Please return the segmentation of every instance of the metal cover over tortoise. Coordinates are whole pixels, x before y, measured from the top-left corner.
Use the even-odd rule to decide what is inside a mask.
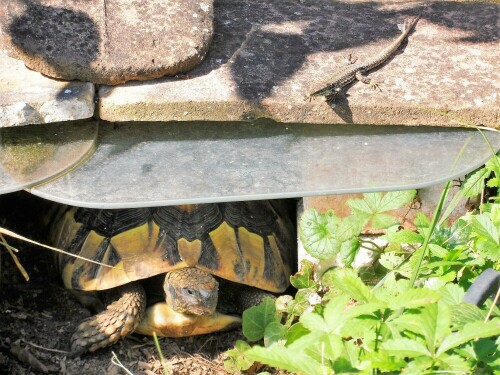
[[[156,333],[160,336],[183,336],[212,332],[239,324],[240,319],[220,312],[239,313],[246,308],[260,302],[267,292],[279,293],[287,289],[295,258],[295,229],[291,218],[295,213],[286,201],[253,201],[227,203],[113,210],[104,210],[69,207],[62,207],[55,216],[51,236],[53,244],[76,255],[90,259],[103,265],[64,255],[57,255],[58,267],[65,286],[74,290],[84,304],[96,306],[97,294],[108,304],[107,309],[81,323],[72,337],[72,351],[76,354],[107,346],[134,331],[146,334]],[[150,296],[159,293],[163,296],[157,301]]]

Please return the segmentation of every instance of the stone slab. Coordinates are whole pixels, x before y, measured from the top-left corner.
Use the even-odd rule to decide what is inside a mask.
[[[213,33],[213,0],[150,0],[146,1],[124,0],[94,0],[78,1],[56,0],[7,0],[0,3],[0,18],[4,42],[12,49],[13,56],[20,58],[31,68],[52,77],[70,80],[75,79],[97,83],[115,84],[132,80],[146,80],[187,71],[200,63],[205,56]]]
[[[265,117],[284,122],[390,124],[447,126],[464,125],[459,119],[495,128],[500,124],[500,50],[498,46],[499,33],[497,24],[500,4],[481,2],[434,2],[427,7],[402,53],[396,55],[370,76],[383,82],[382,93],[358,82],[348,89],[348,96],[333,107],[320,98],[307,102],[303,97],[330,75],[337,63],[350,53],[361,61],[380,51],[399,35],[398,24],[421,11],[422,3],[415,2],[355,1],[334,2],[330,0],[301,1],[291,0],[269,1],[250,0],[246,1],[220,0],[215,3],[215,35],[208,57],[200,66],[185,76],[142,83],[133,82],[115,87],[101,86],[99,106],[101,118],[111,121],[226,120],[244,120]]]
[[[90,118],[94,113],[94,99],[95,89],[93,83],[77,82],[70,82],[51,79],[29,69],[21,61],[8,57],[5,52],[0,50],[0,127],[4,127],[67,121]]]

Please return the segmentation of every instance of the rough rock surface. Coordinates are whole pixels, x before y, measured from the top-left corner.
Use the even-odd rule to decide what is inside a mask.
[[[213,32],[213,9],[212,0],[165,0],[159,1],[103,0],[70,1],[64,0],[10,0],[1,2],[0,13],[1,36],[14,56],[23,60],[27,66],[49,76],[70,80],[75,79],[97,83],[115,84],[133,80],[146,80],[188,71],[201,62],[206,55]]]
[[[0,51],[0,128],[4,127],[84,119],[92,117],[94,113],[94,95],[95,89],[93,84],[88,82],[72,82],[60,81],[48,78],[39,73],[30,70],[20,61],[9,57]]]
[[[237,120],[267,117],[286,122],[428,125],[437,126],[462,126],[461,119],[493,127],[500,123],[500,87],[498,14],[500,7],[499,3],[439,1],[429,3],[405,46],[376,71],[371,71],[368,76],[382,82],[380,93],[359,82],[353,84],[333,107],[322,98],[305,101],[303,97],[331,75],[343,58],[351,53],[361,63],[383,49],[399,35],[398,24],[422,11],[423,3],[398,1],[346,1],[316,0],[246,1],[220,0],[215,3],[215,36],[208,58],[197,68],[182,78],[166,78],[145,84],[136,83],[100,88],[100,111],[102,118],[111,121],[213,120],[218,121]]]

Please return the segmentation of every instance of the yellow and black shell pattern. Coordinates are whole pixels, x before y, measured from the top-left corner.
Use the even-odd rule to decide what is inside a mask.
[[[54,218],[51,233],[51,241],[54,245],[71,253],[101,263],[97,264],[63,254],[57,255],[58,268],[66,288],[88,291],[104,290],[185,267],[196,267],[221,278],[255,287],[272,292],[282,292],[287,288],[294,263],[295,247],[295,229],[290,217],[290,212],[282,201],[251,201],[226,203],[111,210],[70,207],[62,207]]]

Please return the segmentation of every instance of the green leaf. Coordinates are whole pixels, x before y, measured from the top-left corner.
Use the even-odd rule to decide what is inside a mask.
[[[397,339],[391,339],[381,344],[382,348],[388,351],[393,355],[404,357],[410,357],[412,358],[422,356],[426,356],[430,357],[432,356],[428,349],[421,342],[404,338]]]
[[[484,321],[487,313],[483,311],[475,305],[469,303],[461,302],[461,303],[451,306],[452,318],[452,323],[454,328],[458,330],[462,330],[465,324],[480,321]]]
[[[379,213],[400,208],[414,199],[416,195],[416,190],[408,190],[404,191],[395,191],[389,192],[383,195],[379,193],[370,193],[364,194],[365,199],[369,206],[372,207],[372,212]]]
[[[246,370],[251,367],[254,361],[252,359],[248,358],[246,352],[250,349],[250,345],[242,340],[238,340],[235,344],[235,348],[225,352],[227,358],[224,362],[224,366],[225,370],[229,373],[234,373]]]
[[[399,224],[399,221],[393,216],[382,213],[402,207],[413,199],[416,194],[416,190],[410,190],[408,191],[401,191],[389,192],[385,194],[379,193],[365,193],[363,199],[352,199],[347,201],[348,205],[353,209],[354,213],[364,218],[372,220],[372,227],[383,229]]]
[[[371,291],[356,274],[354,271],[347,269],[332,269],[325,273],[322,278],[322,282],[326,285],[332,286],[342,291],[356,301],[365,303],[370,302],[376,302],[377,299]]]
[[[323,374],[323,370],[321,364],[309,356],[302,352],[289,350],[288,348],[275,345],[271,345],[273,346],[266,348],[255,346],[247,352],[247,356],[253,360],[274,367],[293,372],[299,372],[310,375]]]
[[[302,323],[298,323],[294,324],[288,329],[287,336],[286,346],[292,345],[295,341],[303,337],[311,332],[311,331],[304,327]]]
[[[448,250],[436,244],[429,244],[428,247],[432,255],[442,258],[446,257]]]
[[[358,237],[354,237],[349,240],[342,243],[340,252],[337,259],[345,266],[349,267],[354,261],[360,247],[360,241]]]
[[[423,288],[412,288],[398,295],[391,298],[387,301],[391,309],[396,310],[400,308],[413,308],[427,305],[432,303],[436,303],[441,297],[440,293],[429,289]]]
[[[275,343],[279,343],[280,341],[284,340],[286,336],[287,328],[279,322],[273,321],[266,325],[264,335],[264,346],[267,347]]]
[[[250,341],[257,341],[264,338],[266,326],[273,322],[280,322],[280,317],[276,312],[274,301],[270,298],[265,298],[263,302],[260,305],[252,307],[244,311],[242,316],[243,320],[242,325],[242,330],[245,337]]]
[[[300,322],[304,327],[313,332],[324,332],[329,333],[329,328],[323,317],[315,312],[312,312],[304,314],[300,317]]]
[[[465,374],[471,372],[471,367],[467,361],[463,358],[457,355],[441,355],[439,359],[440,363],[440,368],[447,369],[451,370],[453,372]]]
[[[309,209],[302,214],[299,225],[299,234],[305,250],[312,256],[318,259],[329,259],[334,257],[340,249],[340,242],[336,239],[335,234],[336,229],[340,221],[331,210],[324,214],[320,214],[314,209]]]
[[[333,298],[327,303],[324,309],[323,314],[325,323],[329,332],[333,332],[338,333],[338,329],[342,326],[344,322],[343,315],[345,312],[347,305],[349,301],[349,297],[345,295],[341,295]]]
[[[472,216],[472,230],[481,236],[486,238],[497,245],[500,245],[499,240],[499,234],[497,229],[493,222],[488,214],[480,214]]]
[[[500,225],[500,204],[492,204],[490,213],[492,222],[493,222],[496,227],[499,227]]]
[[[434,364],[433,359],[430,357],[419,356],[421,357],[416,358],[410,362],[408,364],[404,369],[404,375],[410,375],[433,374],[435,373],[426,371],[431,368]]]
[[[402,244],[419,244],[423,243],[424,239],[422,235],[413,231],[407,230],[401,230],[399,231],[388,235],[388,241],[393,243]]]
[[[465,324],[461,331],[452,334],[444,338],[437,352],[437,356],[444,353],[449,350],[463,344],[464,343],[477,338],[482,338],[500,335],[500,319],[496,319],[486,322],[476,322]]]
[[[500,157],[497,155],[495,155],[489,160],[485,163],[485,167],[492,172],[494,172],[497,177],[499,177],[500,175]]]
[[[378,213],[372,217],[372,225],[373,229],[386,229],[390,227],[395,226],[400,224],[399,220],[395,217],[391,215],[382,213]]]
[[[355,213],[343,219],[338,226],[337,230],[335,234],[339,242],[341,242],[349,240],[353,237],[359,236],[362,231],[367,223],[366,217],[362,215],[356,215]]]
[[[428,234],[431,223],[429,219],[422,213],[418,211],[415,215],[414,224],[417,228],[418,232],[424,237]]]
[[[437,303],[429,304],[416,310],[408,310],[408,312],[397,318],[394,321],[400,329],[405,329],[420,335],[425,339],[428,350],[434,352],[442,338],[450,334],[451,332],[450,326],[451,316],[448,305],[439,302]]]
[[[484,187],[484,182],[487,177],[491,174],[491,171],[486,168],[481,168],[468,177],[461,187],[463,191],[465,197],[469,198],[474,197],[480,195]]]
[[[293,287],[297,289],[310,288],[310,287],[314,288],[318,285],[314,280],[314,274],[315,264],[309,260],[303,259],[301,263],[300,271],[295,274],[296,275],[291,276],[290,281]]]
[[[465,292],[462,287],[456,284],[451,283],[447,283],[447,284],[440,288],[439,290],[442,296],[442,301],[446,303],[451,306],[453,305],[460,304],[465,294]]]

